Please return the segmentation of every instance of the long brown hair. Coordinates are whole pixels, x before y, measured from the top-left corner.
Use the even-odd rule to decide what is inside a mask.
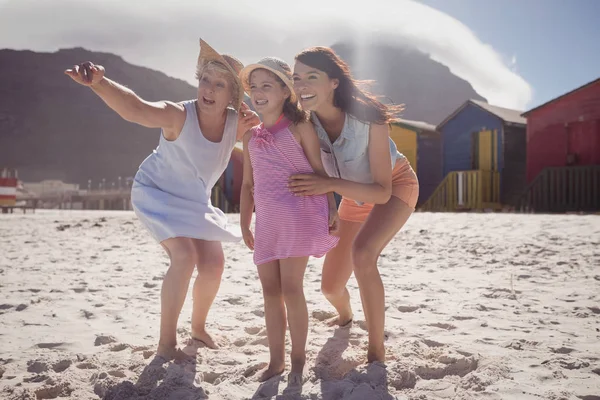
[[[304,50],[295,57],[296,61],[324,72],[332,79],[339,79],[339,84],[334,93],[334,106],[364,122],[382,124],[386,124],[392,122],[400,111],[404,109],[403,105],[387,105],[377,100],[375,96],[358,86],[367,82],[355,80],[352,76],[348,64],[344,61],[331,49],[327,47],[318,46]]]

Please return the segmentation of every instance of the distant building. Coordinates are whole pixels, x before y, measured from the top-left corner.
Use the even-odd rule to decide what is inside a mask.
[[[544,168],[583,165],[600,165],[600,78],[591,82],[522,114],[527,120],[527,181],[531,182]]]
[[[599,78],[524,113],[527,120],[527,181],[530,185],[523,197],[523,206],[538,212],[600,211],[600,78]]]
[[[503,205],[515,206],[526,187],[526,120],[519,111],[490,105],[482,101],[474,100],[469,100],[443,121],[437,128],[442,137],[443,157],[443,172],[445,176],[454,171],[492,171],[499,173],[499,202]]]
[[[74,194],[79,192],[79,184],[74,184],[66,183],[62,181],[58,180],[46,180],[39,182],[35,183],[31,183],[23,182],[22,186],[24,191],[37,196],[59,195],[68,194]]]
[[[14,206],[16,203],[16,197],[18,186],[18,177],[17,170],[10,168],[2,168],[0,171],[0,206]]]

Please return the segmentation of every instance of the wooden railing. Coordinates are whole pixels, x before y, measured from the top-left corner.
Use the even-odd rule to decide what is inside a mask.
[[[456,171],[450,172],[420,209],[422,211],[427,211],[438,212],[442,211],[451,212],[465,210],[475,210],[496,209],[500,209],[500,174],[496,171],[471,170],[469,171]]]
[[[520,202],[520,210],[526,212],[556,213],[573,212],[595,212],[600,211],[600,164],[590,166],[558,167],[549,167],[543,170],[529,185],[521,197]]]

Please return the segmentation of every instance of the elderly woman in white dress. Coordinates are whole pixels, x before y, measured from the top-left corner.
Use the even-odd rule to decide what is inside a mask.
[[[210,202],[211,190],[225,169],[236,141],[241,139],[246,131],[259,123],[258,117],[242,102],[244,93],[238,74],[244,65],[233,57],[219,54],[201,39],[197,68],[198,88],[197,99],[176,103],[168,101],[149,102],[142,99],[129,89],[107,78],[103,67],[90,62],[82,63],[64,72],[76,82],[88,87],[125,120],[151,128],[162,128],[158,147],[140,165],[132,187],[132,204],[135,212],[154,238],[163,246],[170,259],[170,265],[163,282],[161,293],[161,323],[157,355],[169,359],[186,357],[177,346],[177,320],[184,303],[194,267],[199,271],[193,287],[192,338],[200,341],[210,348],[216,348],[217,344],[205,328],[208,312],[219,288],[224,267],[224,257],[221,241],[239,241],[242,236],[228,225],[226,216]]]

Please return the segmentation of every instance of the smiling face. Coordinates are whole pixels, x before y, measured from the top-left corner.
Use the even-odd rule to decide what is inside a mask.
[[[293,81],[294,79],[294,90],[299,98],[300,104],[304,110],[316,111],[324,105],[333,105],[335,90],[339,84],[339,80],[330,78],[325,72],[296,61],[294,68]]]
[[[221,113],[232,103],[234,90],[233,79],[230,72],[224,67],[217,64],[209,64],[197,72],[199,81],[198,88],[198,104],[200,111],[208,113]]]
[[[285,86],[281,80],[272,73],[264,69],[259,68],[253,71],[249,77],[249,84],[251,101],[256,111],[262,115],[270,115],[281,114],[285,101],[291,94],[289,89]]]

